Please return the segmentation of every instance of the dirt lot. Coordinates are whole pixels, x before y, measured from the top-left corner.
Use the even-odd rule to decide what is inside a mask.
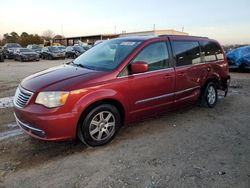
[[[15,125],[11,107],[7,108],[0,108],[0,187],[109,187],[218,187],[250,187],[250,73],[231,73],[232,80],[228,98],[221,97],[217,106],[211,109],[196,106],[196,105],[123,128],[114,141],[105,146],[96,148],[89,148],[77,141],[61,142],[49,142],[37,141],[22,133]],[[52,66],[61,64],[68,61],[43,61],[31,63],[20,63],[8,61],[0,64],[0,98],[12,96],[20,80],[30,74]]]

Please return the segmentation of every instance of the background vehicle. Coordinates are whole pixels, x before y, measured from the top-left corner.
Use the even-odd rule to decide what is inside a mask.
[[[34,44],[30,44],[32,45],[28,45],[27,48],[30,49],[39,54],[40,58],[41,57],[42,47],[40,45]]]
[[[0,46],[0,62],[4,62],[4,56],[2,48]]]
[[[36,138],[44,140],[62,140],[78,138],[83,142],[94,147],[105,144],[112,140],[122,125],[147,118],[182,106],[199,102],[211,108],[217,104],[218,96],[217,89],[224,90],[226,95],[230,79],[227,61],[224,52],[218,42],[204,37],[180,36],[167,36],[153,37],[145,37],[120,38],[102,42],[84,53],[69,64],[57,67],[38,73],[23,80],[17,89],[14,100],[15,108],[15,116],[18,123],[27,133]]]
[[[16,49],[14,57],[14,59],[20,61],[20,62],[27,61],[38,61],[40,60],[39,55],[39,54],[30,49],[26,48],[19,48],[17,49]]]
[[[57,47],[61,52],[65,53],[66,51],[66,47],[64,46],[57,46]]]
[[[246,46],[242,47],[235,49],[231,51],[226,54],[227,55],[227,59],[229,63],[229,68],[238,68],[242,70],[246,69],[250,69],[250,46]]]
[[[38,61],[40,60],[39,55],[39,54],[30,49],[26,48],[20,48],[16,49],[14,57],[15,60],[17,61],[17,60],[22,62],[25,61]]]
[[[66,58],[74,58],[74,59],[82,54],[86,51],[83,47],[78,45],[79,46],[68,46],[66,49]]]
[[[13,53],[15,48],[22,48],[20,44],[16,43],[6,43],[3,48],[5,49],[3,49],[4,55],[4,57],[8,59],[10,59],[14,58],[14,54]]]
[[[65,53],[61,52],[58,48],[53,46],[48,46],[50,47],[45,47],[42,49],[41,58],[44,59],[50,59],[48,60],[57,59],[61,59],[59,58],[64,59],[65,57]]]

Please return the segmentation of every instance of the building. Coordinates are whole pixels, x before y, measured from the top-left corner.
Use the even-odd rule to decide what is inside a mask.
[[[81,42],[93,45],[95,42],[96,41],[101,40],[105,40],[119,37],[119,35],[117,34],[99,34],[95,35],[88,35],[84,36],[68,37],[60,39],[55,38],[54,40],[53,38],[53,43],[59,43],[66,46],[77,44],[78,44],[80,40]]]
[[[151,35],[155,36],[164,35],[188,35],[188,33],[174,30],[172,29],[168,30],[155,30],[145,31],[137,32],[123,33],[118,36],[122,37],[135,36],[140,36]]]
[[[101,40],[105,40],[119,37],[138,36],[152,35],[156,36],[161,35],[188,35],[188,33],[174,30],[172,29],[168,30],[155,30],[145,31],[135,32],[116,34],[105,34],[91,35],[72,37],[68,37],[60,39],[55,38],[54,40],[53,38],[53,43],[59,43],[66,46],[77,44],[80,42],[78,41],[92,45],[96,42],[95,41]]]

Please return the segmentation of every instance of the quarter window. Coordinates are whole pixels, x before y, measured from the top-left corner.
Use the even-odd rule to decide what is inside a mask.
[[[168,68],[169,66],[169,56],[167,46],[165,42],[158,42],[149,45],[142,50],[136,57],[133,61],[134,62],[143,61],[147,63],[148,63],[149,71],[159,70],[161,69]]]
[[[205,41],[201,41],[200,43],[201,45],[202,57],[203,61],[208,62],[219,60],[223,60],[224,58],[222,51],[218,44],[217,44],[214,42]]]
[[[201,61],[199,43],[195,41],[173,41],[173,46],[174,54],[176,58],[176,66],[181,66],[195,64],[201,63]]]

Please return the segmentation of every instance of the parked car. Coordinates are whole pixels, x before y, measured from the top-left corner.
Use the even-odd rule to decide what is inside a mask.
[[[65,57],[65,53],[64,53],[57,48],[59,47],[50,46],[49,47],[45,47],[42,49],[41,58],[44,59],[50,59],[48,60],[57,59],[61,59],[59,58],[64,59]]]
[[[94,42],[94,46],[95,46],[103,42],[104,41],[106,40],[98,40]]]
[[[3,48],[4,58],[11,59],[15,58],[14,57],[14,53],[13,55],[14,49],[18,48],[22,48],[20,44],[16,43],[6,43]]]
[[[57,47],[61,52],[65,53],[66,51],[66,47],[64,46],[57,46]]]
[[[243,47],[237,48],[233,50],[228,52],[227,55],[227,59],[229,63],[229,68],[237,68],[242,70],[249,69],[250,69],[250,46],[245,46]]]
[[[78,46],[82,47],[85,51],[89,50],[92,46],[90,45],[86,45],[80,44],[82,45],[78,44],[74,44],[74,46]]]
[[[30,44],[32,45],[28,45],[27,48],[30,49],[39,54],[40,58],[41,57],[42,49],[43,48],[36,44]]]
[[[17,122],[29,135],[42,140],[63,140],[79,138],[83,142],[91,146],[98,146],[108,143],[113,139],[120,127],[129,123],[147,118],[184,105],[200,102],[211,108],[217,104],[218,97],[217,90],[222,89],[226,94],[230,79],[227,61],[224,52],[218,42],[207,38],[187,36],[167,36],[153,37],[143,37],[121,38],[109,40],[101,43],[87,51],[69,64],[52,68],[30,76],[22,81],[18,87],[14,99],[14,109]]]
[[[29,61],[39,61],[40,59],[39,54],[30,49],[26,48],[20,48],[16,49],[14,56],[14,59],[20,61],[20,62]]]
[[[65,53],[66,58],[74,58],[74,59],[82,54],[86,51],[83,47],[79,46],[68,46],[66,49],[66,55]]]
[[[4,56],[2,48],[0,48],[0,62],[4,62]]]

